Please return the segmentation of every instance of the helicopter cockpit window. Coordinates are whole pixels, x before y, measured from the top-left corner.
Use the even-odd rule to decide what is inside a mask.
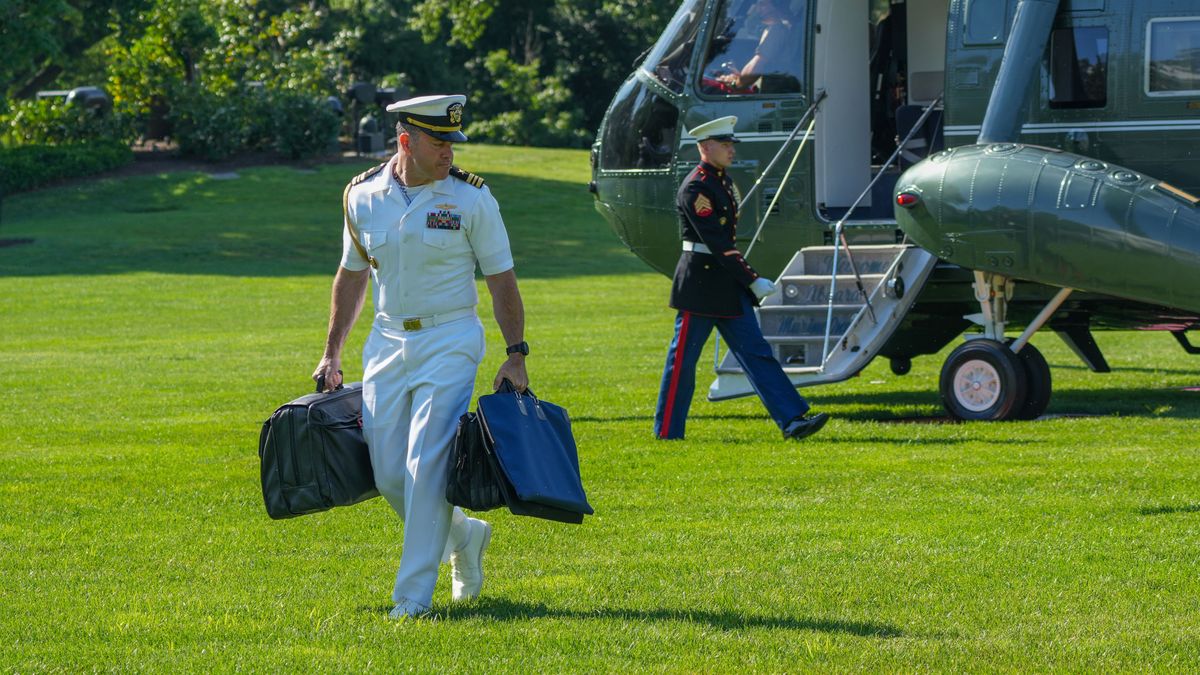
[[[1149,27],[1147,75],[1147,92],[1151,95],[1195,94],[1200,92],[1200,18],[1152,20]]]
[[[739,95],[797,93],[802,91],[805,19],[804,14],[805,0],[722,0],[714,16],[712,33],[707,46],[699,85],[701,93],[710,94]]]
[[[685,84],[697,33],[703,17],[703,0],[690,0],[682,4],[643,64],[643,68],[674,92],[681,93]]]
[[[1107,104],[1108,29],[1101,26],[1079,26],[1054,30],[1051,37],[1049,102],[1051,108],[1100,108]]]
[[[671,160],[677,135],[679,112],[671,103],[656,94],[644,83],[633,77],[628,80],[618,92],[606,119],[602,139],[600,165],[601,170],[658,169],[667,168]]]

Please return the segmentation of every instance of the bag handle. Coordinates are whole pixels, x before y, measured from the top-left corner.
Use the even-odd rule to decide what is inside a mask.
[[[519,396],[524,395],[528,395],[536,400],[538,398],[531,389],[527,387],[525,392],[519,392],[508,378],[504,378],[496,392],[497,393],[513,393]]]
[[[524,392],[518,392],[510,380],[504,378],[496,393],[510,393],[515,394],[517,401],[518,407],[522,415],[528,415],[522,396],[527,395],[533,400],[535,413],[538,418],[544,420],[548,419],[540,404],[540,400],[532,390],[528,386]]]
[[[322,374],[317,377],[316,384],[316,393],[322,393],[324,390],[325,379],[325,375]],[[334,391],[341,390],[344,386],[344,384],[339,384]],[[337,374],[342,375],[342,370],[339,369]]]

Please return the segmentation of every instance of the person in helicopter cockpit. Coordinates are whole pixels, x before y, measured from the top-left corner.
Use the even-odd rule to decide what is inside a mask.
[[[749,90],[763,91],[763,76],[788,75],[792,66],[789,62],[793,47],[798,41],[792,16],[786,0],[759,0],[750,9],[748,16],[757,17],[762,27],[754,53],[745,64],[739,68],[731,64],[724,64],[728,71],[717,76],[716,80],[725,85],[734,92]],[[781,87],[768,87],[777,91],[789,90]]]

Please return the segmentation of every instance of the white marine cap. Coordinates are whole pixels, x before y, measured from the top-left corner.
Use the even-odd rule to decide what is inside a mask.
[[[407,99],[390,104],[385,108],[389,112],[399,112],[401,122],[417,127],[433,137],[452,142],[463,142],[467,140],[467,136],[461,132],[463,112],[466,100],[465,95],[429,95]]]
[[[711,139],[713,140],[739,142],[734,135],[734,127],[738,118],[734,116],[726,116],[702,124],[690,130],[689,134],[696,138],[697,142]]]

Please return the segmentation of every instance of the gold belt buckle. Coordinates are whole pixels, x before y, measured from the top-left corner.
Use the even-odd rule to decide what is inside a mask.
[[[403,320],[403,328],[409,331],[422,329],[422,324],[420,318],[411,318]]]

